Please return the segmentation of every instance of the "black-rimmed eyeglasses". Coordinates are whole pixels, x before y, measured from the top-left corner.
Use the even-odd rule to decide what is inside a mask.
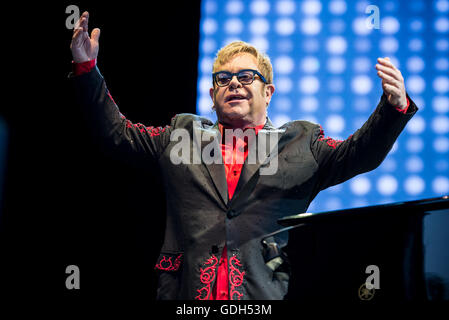
[[[212,74],[213,80],[219,87],[223,87],[229,85],[229,84],[234,76],[237,76],[237,80],[243,85],[250,85],[254,81],[256,74],[264,83],[268,83],[267,82],[263,75],[258,72],[258,71],[250,69],[244,69],[236,73],[232,73],[227,71],[222,71],[216,72]]]

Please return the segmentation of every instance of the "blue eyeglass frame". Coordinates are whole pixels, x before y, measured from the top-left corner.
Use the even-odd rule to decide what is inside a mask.
[[[253,73],[253,79],[251,83],[249,84],[252,84],[255,78],[255,75],[259,76],[260,79],[266,84],[267,82],[265,78],[261,73],[256,70],[250,69],[245,69],[241,70],[239,72],[233,73],[226,71],[219,71],[212,74],[213,80],[213,82],[217,84],[217,86],[222,87],[228,86],[234,76],[237,76],[237,80],[240,82],[239,78],[238,80],[238,75],[243,72],[248,71],[254,72]],[[231,76],[228,84],[223,86],[220,86],[216,80],[216,75],[221,73],[224,73]],[[242,84],[245,85],[249,85],[247,84]]]

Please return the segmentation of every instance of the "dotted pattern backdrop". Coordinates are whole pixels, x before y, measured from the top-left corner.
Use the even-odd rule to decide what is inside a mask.
[[[308,120],[322,125],[326,135],[338,139],[345,139],[364,123],[376,106],[382,93],[381,82],[375,73],[376,58],[388,56],[401,71],[406,81],[406,90],[420,109],[408,125],[381,166],[372,172],[360,175],[344,183],[321,192],[309,207],[309,212],[325,211],[434,197],[449,194],[449,53],[449,0],[428,1],[420,0],[381,1],[307,0],[303,1],[283,0],[278,1],[258,0],[247,1],[239,0],[222,1],[216,0],[203,0],[200,29],[198,92],[197,113],[216,121],[209,93],[213,60],[218,49],[234,40],[242,40],[251,43],[269,55],[273,65],[276,90],[268,110],[269,116],[275,125],[279,126],[288,121],[298,119]],[[375,20],[367,18],[374,12],[366,9],[371,5],[375,5],[379,12],[378,27],[372,27]],[[366,20],[371,21],[371,28],[367,27]]]

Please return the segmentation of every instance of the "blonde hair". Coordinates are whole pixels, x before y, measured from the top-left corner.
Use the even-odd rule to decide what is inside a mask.
[[[258,70],[265,78],[268,84],[273,83],[273,72],[271,63],[269,57],[257,50],[257,48],[250,44],[242,41],[235,41],[222,48],[218,51],[213,65],[213,73],[218,71],[220,67],[228,62],[235,56],[241,53],[248,53],[252,55],[256,58],[259,70]]]

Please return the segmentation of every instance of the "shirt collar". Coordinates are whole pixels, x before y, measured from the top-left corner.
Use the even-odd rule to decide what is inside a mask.
[[[250,129],[256,130],[255,131],[256,135],[258,134],[259,130],[263,129],[265,125],[265,123],[261,124],[254,127],[247,127],[242,130],[244,131]],[[233,130],[238,128],[233,128],[223,125],[220,123],[218,123],[218,128],[219,126],[220,133],[222,136],[223,138],[223,129],[231,129]]]

